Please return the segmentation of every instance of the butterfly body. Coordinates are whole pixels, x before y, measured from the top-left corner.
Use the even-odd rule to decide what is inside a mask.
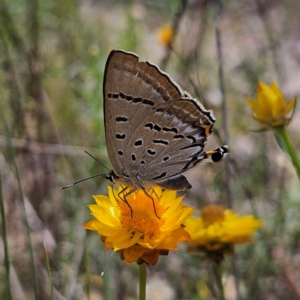
[[[206,110],[199,102],[181,89],[169,76],[154,65],[148,62],[140,62],[137,55],[119,50],[113,50],[110,54],[106,63],[103,90],[104,96],[105,131],[108,154],[113,169],[108,176],[112,182],[132,187],[134,189],[146,189],[157,185],[167,189],[182,190],[191,188],[190,184],[182,173],[193,167],[203,160],[209,159],[213,161],[220,161],[228,152],[227,145],[211,151],[204,151],[207,138],[211,133],[215,119],[211,111]]]

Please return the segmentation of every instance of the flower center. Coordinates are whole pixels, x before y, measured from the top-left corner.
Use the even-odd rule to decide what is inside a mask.
[[[121,212],[120,219],[122,226],[127,228],[133,231],[137,231],[146,235],[152,236],[157,234],[164,222],[164,220],[162,217],[165,209],[160,203],[160,198],[156,196],[153,192],[147,191],[148,195],[152,196],[152,200],[149,196],[147,196],[143,190],[137,190],[131,194],[126,197],[127,203],[131,206],[132,212],[126,202],[120,201],[119,205]],[[153,201],[154,203],[157,215],[156,214],[153,205]]]
[[[224,210],[221,206],[215,205],[208,205],[202,209],[200,214],[202,219],[203,219],[204,224],[207,226],[217,222],[223,222],[225,219]]]

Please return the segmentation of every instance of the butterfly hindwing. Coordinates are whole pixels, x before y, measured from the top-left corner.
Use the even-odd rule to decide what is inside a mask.
[[[193,99],[178,99],[160,105],[145,119],[133,133],[124,154],[124,159],[127,163],[126,164],[125,174],[131,177],[137,174],[142,182],[154,184],[163,182],[178,175],[192,167],[206,157],[203,151],[207,138],[211,131],[215,119]]]

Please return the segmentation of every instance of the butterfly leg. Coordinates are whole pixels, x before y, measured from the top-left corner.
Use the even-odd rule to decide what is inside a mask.
[[[118,193],[118,197],[129,207],[131,214],[131,219],[133,216],[133,210],[126,198],[128,195],[132,194],[135,190],[136,189],[132,189],[130,192],[126,193],[124,192],[129,188],[127,187],[120,186],[122,187],[122,190]],[[123,198],[121,195],[123,193],[125,193]]]
[[[121,186],[122,188],[122,189],[118,194],[118,198],[122,200],[129,208],[131,212],[131,218],[133,215],[133,210],[131,206],[127,200],[126,197],[130,195],[131,194],[137,190],[135,189],[131,189],[127,194],[126,191],[129,187],[125,187]],[[154,200],[152,196],[147,192],[145,188],[141,187],[141,188],[144,192],[146,196],[152,200],[154,211],[157,218],[160,219],[160,217],[158,216]],[[153,189],[154,194],[155,194],[157,198],[158,196]],[[124,193],[123,197],[121,194],[123,194]],[[117,199],[116,195],[115,198]]]
[[[159,197],[156,193],[154,188],[152,188],[152,190],[156,197],[159,198]]]
[[[158,219],[162,219],[158,216],[156,209],[156,208],[153,197],[143,188],[142,188],[146,196],[150,198],[152,201],[155,214]],[[158,196],[156,194],[154,189],[151,189],[155,192],[154,193],[158,199]]]

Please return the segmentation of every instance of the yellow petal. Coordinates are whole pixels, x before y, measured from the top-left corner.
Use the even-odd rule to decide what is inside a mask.
[[[261,221],[256,219],[252,215],[244,216],[240,216],[229,209],[224,211],[224,219],[214,218],[214,210],[209,210],[209,205],[205,211],[205,218],[212,221],[208,223],[197,221],[198,218],[190,217],[184,222],[187,225],[186,229],[191,235],[190,251],[195,250],[193,251],[204,249],[207,251],[227,251],[229,246],[235,244],[251,242],[252,241],[251,237],[256,229],[262,225]],[[211,218],[209,215],[210,211],[212,214]],[[202,220],[201,216],[198,220]]]
[[[285,115],[287,115],[291,112],[292,112],[295,107],[296,103],[296,97],[294,98],[288,102],[287,102],[286,106]]]
[[[257,121],[272,128],[287,125],[289,120],[287,115],[292,111],[295,103],[295,99],[291,100],[290,102],[286,102],[278,86],[275,82],[272,82],[270,86],[267,86],[264,82],[259,82],[257,88],[257,102],[248,98],[247,103],[254,113],[253,118]]]
[[[248,105],[254,113],[257,113],[257,111],[259,108],[257,101],[255,101],[251,99],[247,99],[246,101]]]
[[[111,202],[110,198],[104,195],[94,195],[93,197],[95,200],[97,204],[97,205],[101,206],[105,205],[104,206],[108,205],[106,204]]]
[[[283,98],[282,94],[277,84],[275,84],[277,83],[273,81],[270,86],[270,87],[274,93],[279,98]]]
[[[190,236],[188,232],[183,228],[185,227],[181,227],[176,230],[175,230],[167,237],[162,240],[156,247],[158,249],[164,249],[177,250],[177,243],[179,242],[186,241],[190,240]]]
[[[84,225],[85,230],[86,229],[92,230],[94,231],[98,231],[99,224],[100,222],[96,220],[92,220],[88,222]]]
[[[124,190],[121,186],[118,191],[109,188],[108,193],[109,197],[98,195],[94,197],[97,204],[89,205],[89,208],[96,219],[89,222],[85,225],[86,228],[98,232],[101,236],[102,241],[105,243],[105,248],[112,248],[116,251],[120,251],[128,264],[140,258],[143,251],[155,251],[146,253],[145,260],[155,264],[161,252],[171,249],[177,250],[177,243],[183,241],[190,239],[190,235],[182,224],[185,220],[194,210],[193,208],[186,206],[181,203],[183,197],[176,197],[176,191],[163,190],[157,187],[146,191],[140,190],[136,190],[130,193],[131,189],[126,190],[128,205],[118,198],[124,197]],[[132,212],[128,206],[131,206]],[[155,210],[152,208],[155,204]],[[162,217],[158,219],[157,215]],[[148,195],[151,195],[151,200]]]

